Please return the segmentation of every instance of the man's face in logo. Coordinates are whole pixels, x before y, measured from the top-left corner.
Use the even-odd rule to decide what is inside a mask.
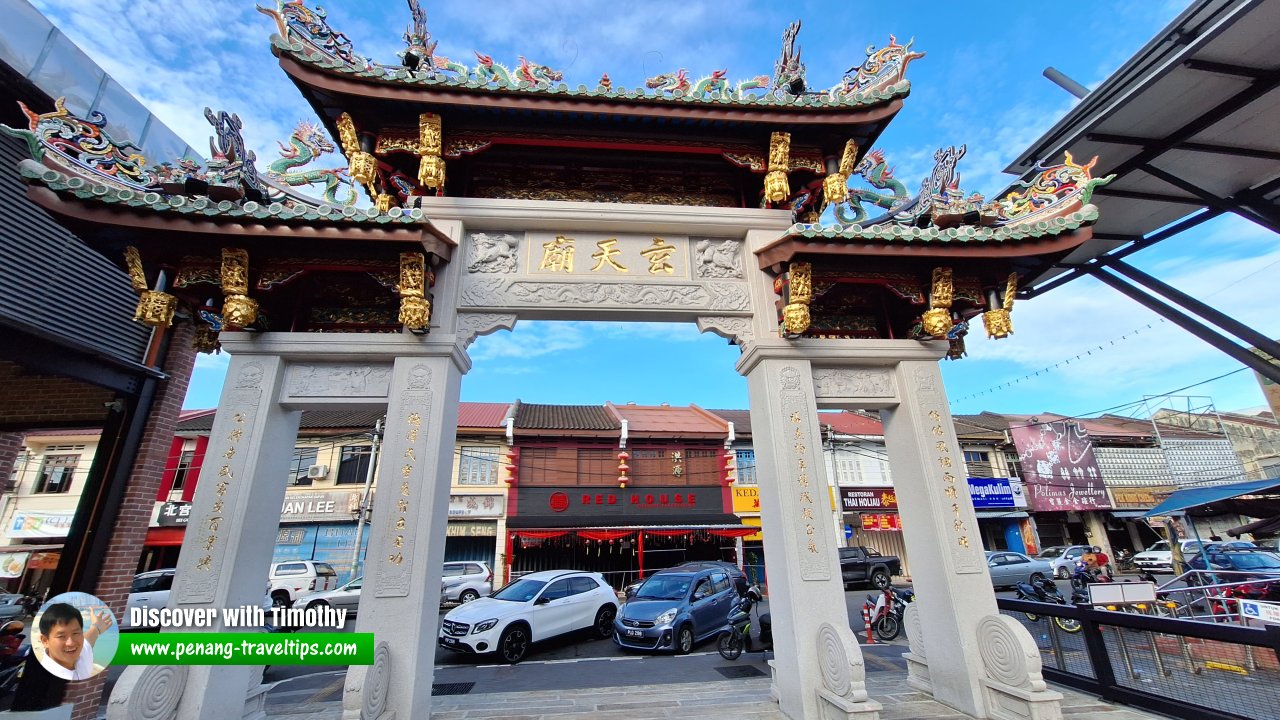
[[[69,669],[74,668],[84,645],[84,634],[83,627],[80,623],[73,621],[56,623],[47,636],[42,633],[41,638],[51,658],[60,665]]]

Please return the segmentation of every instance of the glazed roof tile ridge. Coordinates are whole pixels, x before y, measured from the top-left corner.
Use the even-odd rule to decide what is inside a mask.
[[[533,430],[595,431],[620,431],[621,425],[600,405],[562,405],[522,403],[515,424],[516,429]]]
[[[1038,221],[999,227],[962,226],[944,229],[933,226],[923,228],[891,224],[866,226],[854,225],[849,227],[825,226],[815,224],[795,223],[782,237],[787,238],[902,241],[911,242],[965,243],[998,242],[1038,238],[1072,232],[1097,220],[1099,216],[1097,206],[1087,205],[1068,215]]]
[[[30,183],[43,185],[55,193],[72,195],[78,199],[102,204],[143,208],[163,213],[189,215],[206,218],[221,217],[270,221],[285,221],[298,220],[306,222],[329,221],[339,224],[381,224],[414,225],[426,223],[428,219],[420,208],[404,209],[394,206],[388,213],[380,213],[374,208],[360,210],[353,207],[336,208],[324,205],[313,208],[290,208],[278,202],[264,204],[253,201],[238,203],[227,200],[215,201],[205,196],[189,197],[113,187],[81,177],[68,175],[28,158],[18,164],[19,174]]]
[[[306,43],[288,41],[275,32],[271,37],[272,45],[298,61],[319,69],[390,84],[453,88],[484,92],[547,95],[614,100],[636,100],[675,104],[680,103],[743,107],[776,107],[790,109],[800,107],[845,109],[875,105],[910,94],[911,81],[904,79],[880,91],[869,93],[858,92],[832,101],[828,93],[798,96],[786,94],[780,99],[770,92],[762,95],[745,95],[737,100],[677,94],[650,93],[646,88],[629,89],[598,86],[594,90],[581,83],[574,89],[565,83],[537,84],[521,81],[517,87],[495,86],[492,81],[477,81],[470,78],[414,76],[407,69],[376,66],[361,68],[328,57],[318,51],[309,52]]]

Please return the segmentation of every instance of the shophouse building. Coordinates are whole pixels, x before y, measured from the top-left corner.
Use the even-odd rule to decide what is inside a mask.
[[[1154,415],[1155,422],[1161,427],[1184,427],[1227,437],[1244,470],[1244,475],[1239,480],[1257,480],[1280,477],[1280,422],[1271,414],[1248,415],[1237,413],[1192,413],[1163,410]]]
[[[953,422],[963,455],[969,493],[975,508],[984,548],[988,550],[1007,550],[1036,554],[1041,548],[1028,512],[1028,503],[1022,480],[1012,468],[1016,466],[1016,454],[1007,439],[1007,423],[997,416],[960,416],[953,416]]]

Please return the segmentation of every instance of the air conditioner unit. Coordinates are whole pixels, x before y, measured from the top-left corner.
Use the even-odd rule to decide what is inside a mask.
[[[307,471],[307,477],[311,479],[318,479],[327,477],[329,469],[327,465],[318,464],[310,466]]]

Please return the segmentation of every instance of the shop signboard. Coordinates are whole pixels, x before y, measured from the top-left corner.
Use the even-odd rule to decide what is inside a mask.
[[[1090,438],[1083,427],[1069,420],[1037,422],[1034,418],[1020,424],[1016,423],[1010,428],[1023,473],[1030,492],[1030,505],[1033,510],[1041,512],[1103,510],[1111,507],[1095,458]]]
[[[362,490],[338,490],[328,491],[286,492],[282,506],[281,523],[353,521],[359,507]]]
[[[496,523],[483,521],[450,521],[447,526],[446,537],[495,537],[497,533]]]
[[[450,495],[448,518],[501,518],[504,513],[504,497],[500,495]]]
[[[754,486],[732,487],[733,503],[733,511],[736,513],[760,513],[760,501],[758,488]]]
[[[14,513],[12,521],[9,527],[8,536],[12,538],[25,538],[66,537],[70,528],[74,516],[73,512],[61,513],[26,511],[19,511]]]
[[[30,553],[26,552],[8,552],[4,553],[0,553],[0,578],[9,579],[22,577],[26,569]]]
[[[303,525],[305,526],[281,527],[278,532],[275,549],[272,562],[279,562],[293,560],[310,560],[315,549],[316,535],[318,529],[316,525]]]
[[[866,510],[894,510],[898,508],[895,489],[891,486],[883,487],[841,487],[840,491],[843,510],[847,512],[854,512]]]
[[[157,519],[158,526],[184,526],[188,524],[191,510],[191,502],[166,502],[162,504]]]
[[[902,527],[901,524],[900,515],[896,513],[861,513],[862,530],[867,531],[901,531]]]
[[[992,508],[1012,508],[1016,506],[1013,489],[1010,482],[1007,478],[968,478],[969,493],[975,509]]]
[[[723,487],[664,486],[660,487],[608,488],[588,487],[584,488],[524,487],[519,488],[519,516],[541,516],[549,519],[570,518],[610,521],[647,522],[650,518],[690,516],[724,512]]]

